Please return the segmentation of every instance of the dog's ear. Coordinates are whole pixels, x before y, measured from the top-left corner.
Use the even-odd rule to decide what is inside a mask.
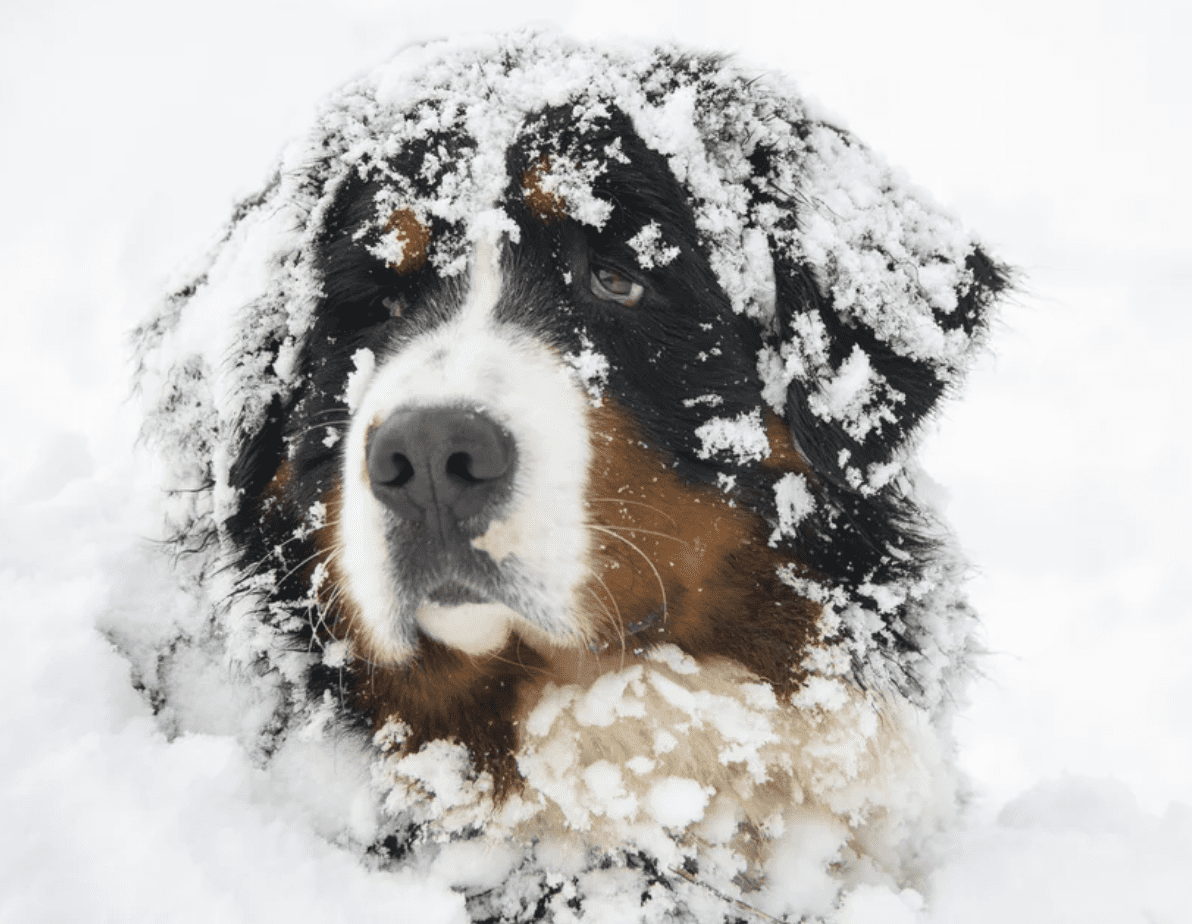
[[[780,253],[775,258],[776,307],[783,343],[806,346],[809,338],[817,340],[822,363],[812,370],[807,362],[792,376],[786,390],[786,418],[795,443],[816,472],[842,487],[857,490],[884,486],[891,462],[955,379],[955,371],[926,359],[901,354],[865,324],[852,322],[836,310],[831,292],[823,291],[812,268]],[[987,310],[995,295],[1007,286],[1005,273],[979,248],[972,249],[964,262],[971,281],[957,296],[957,309],[939,320],[941,331],[971,339],[984,330]]]
[[[796,195],[779,194],[792,177],[764,154],[753,161],[773,178],[762,198],[786,211],[771,237],[779,342],[769,355],[769,381],[785,384],[786,418],[796,445],[819,475],[847,490],[868,494],[883,488],[898,470],[899,452],[950,387],[957,383],[984,334],[995,297],[1009,285],[1006,269],[998,265],[949,217],[904,184],[868,150],[845,133],[820,123],[805,126]]]

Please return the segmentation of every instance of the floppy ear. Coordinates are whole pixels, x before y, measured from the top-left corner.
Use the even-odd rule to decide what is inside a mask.
[[[789,211],[771,239],[780,342],[771,365],[785,383],[786,417],[796,444],[817,473],[843,488],[867,495],[881,489],[896,474],[898,454],[947,390],[960,380],[985,332],[991,304],[1008,283],[1006,271],[987,256],[954,220],[904,184],[867,149],[840,130],[819,124],[805,125],[804,145],[796,171],[800,186],[798,197],[769,198]]]
[[[956,379],[956,371],[943,369],[929,360],[902,355],[878,338],[870,326],[848,323],[835,308],[831,294],[822,292],[811,269],[781,254],[775,258],[776,308],[782,337],[786,344],[811,332],[822,332],[824,364],[812,373],[792,376],[786,391],[786,418],[796,445],[815,471],[837,484],[855,491],[885,484],[884,470]],[[972,278],[965,291],[957,293],[958,311],[977,322],[963,335],[970,339],[985,329],[987,311],[995,295],[1007,286],[1005,272],[977,247],[964,262]]]

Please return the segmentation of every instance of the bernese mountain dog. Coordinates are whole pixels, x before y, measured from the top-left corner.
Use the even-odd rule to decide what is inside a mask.
[[[756,906],[789,913],[774,885],[799,857],[830,871],[899,867],[898,846],[936,822],[953,792],[947,720],[974,651],[974,620],[959,587],[964,566],[927,499],[931,487],[913,459],[916,434],[979,349],[1008,274],[968,234],[848,133],[814,114],[784,81],[715,57],[666,48],[589,48],[540,32],[415,47],[335,95],[262,192],[241,204],[209,261],[138,333],[147,436],[164,458],[175,544],[203,562],[212,634],[246,674],[285,690],[263,735],[275,741],[320,713],[371,736],[378,792],[392,822],[389,853],[487,835],[537,851],[569,838],[657,884],[698,880],[719,897],[773,892]],[[540,901],[581,901],[553,880]]]

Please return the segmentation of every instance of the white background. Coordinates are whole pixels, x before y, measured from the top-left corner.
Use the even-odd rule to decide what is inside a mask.
[[[0,3],[0,597],[6,667],[0,675],[0,920],[59,920],[238,919],[290,910],[325,918],[416,894],[427,920],[460,913],[450,892],[365,874],[264,785],[232,741],[163,741],[128,684],[126,667],[94,629],[134,535],[153,531],[126,484],[137,413],[128,399],[127,332],[171,281],[213,241],[234,200],[262,183],[283,143],[303,130],[322,95],[409,42],[464,30],[550,24],[582,38],[621,34],[681,40],[788,72],[819,103],[960,216],[1021,273],[1018,294],[1003,313],[992,353],[938,422],[924,449],[928,471],[950,491],[949,516],[976,567],[971,595],[983,614],[990,654],[958,732],[988,826],[967,843],[969,867],[949,867],[958,881],[1002,882],[981,911],[955,911],[955,919],[1175,921],[1177,878],[1192,874],[1192,613],[1185,577],[1192,566],[1192,230],[1192,128],[1192,7],[1176,2],[1125,0],[903,0],[475,2]],[[1002,805],[1026,791],[1035,818],[1065,816],[1022,850],[1008,848]],[[1052,883],[1006,898],[1004,864],[1035,849]],[[935,914],[947,919],[949,879],[943,871]],[[1075,846],[1046,840],[1076,829],[1088,837]]]

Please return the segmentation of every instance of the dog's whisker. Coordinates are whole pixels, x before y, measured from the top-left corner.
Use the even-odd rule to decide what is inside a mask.
[[[298,571],[307,564],[316,559],[327,554],[326,550],[318,547],[315,552],[307,556],[288,570],[286,573],[276,580],[275,586],[279,587]]]
[[[600,532],[604,532],[628,546],[638,553],[652,570],[659,586],[662,603],[662,620],[665,624],[668,611],[665,585],[660,573],[650,558],[639,546],[613,531],[601,526],[593,526],[592,528]]]
[[[590,575],[602,586],[608,597],[609,604],[605,604],[590,586],[585,588],[600,607],[606,618],[615,626],[617,638],[622,650],[623,656],[625,645],[626,627],[613,593],[604,580],[597,574]]]
[[[691,545],[690,541],[676,536],[661,532],[629,526],[612,526],[602,523],[589,522],[585,525],[608,532],[629,533],[630,535],[637,534],[660,537],[678,542],[684,545]]]
[[[678,524],[672,516],[662,509],[654,505],[643,502],[636,501],[613,497],[591,497],[587,499],[591,502],[607,503],[620,505],[637,506],[645,508],[657,513],[670,521],[673,525],[677,526]]]
[[[627,641],[629,634],[627,625],[617,603],[615,594],[603,579],[598,575],[593,575],[605,590],[614,612],[614,621],[617,631],[616,636],[621,660],[620,665],[623,670],[627,647]]]
[[[276,545],[260,558],[248,569],[239,576],[240,581],[253,577],[264,568],[285,565],[280,560],[281,553],[285,548],[293,543],[303,541],[306,537],[302,535],[292,535]],[[275,564],[270,562],[275,558],[279,559]]]

